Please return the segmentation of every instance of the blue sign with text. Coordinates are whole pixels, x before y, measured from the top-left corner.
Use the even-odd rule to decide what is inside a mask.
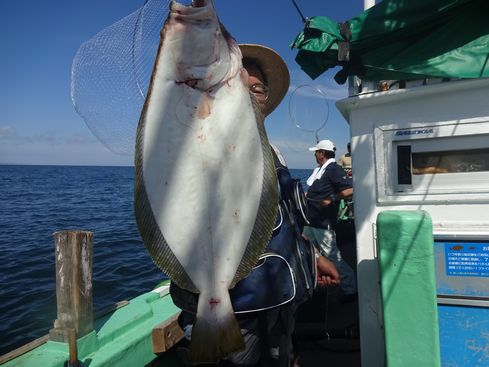
[[[445,242],[445,251],[446,275],[453,276],[489,277],[489,243],[485,243],[449,242]]]

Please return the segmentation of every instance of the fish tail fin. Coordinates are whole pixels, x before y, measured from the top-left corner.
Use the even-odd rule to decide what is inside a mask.
[[[198,310],[195,322],[192,329],[190,345],[190,364],[205,363],[216,363],[231,353],[245,349],[245,343],[237,320],[234,314],[228,292],[226,291],[224,296],[220,299],[205,297],[201,293],[198,303]]]

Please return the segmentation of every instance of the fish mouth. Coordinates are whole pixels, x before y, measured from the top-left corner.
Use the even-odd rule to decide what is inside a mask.
[[[170,2],[170,12],[175,13],[181,15],[190,15],[197,16],[201,15],[206,17],[208,12],[213,10],[212,0],[192,0],[190,3],[184,4],[174,0]]]
[[[209,0],[193,0],[191,4],[192,7],[196,8],[201,7],[205,7],[207,5],[208,1]]]
[[[180,6],[178,7],[195,8],[199,8],[206,7],[211,0],[192,0],[190,4],[189,5],[185,5],[176,1],[171,1],[170,6],[171,7],[175,5]]]

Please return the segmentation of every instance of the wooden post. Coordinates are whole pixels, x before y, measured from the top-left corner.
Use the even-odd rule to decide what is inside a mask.
[[[62,231],[54,233],[55,245],[56,275],[57,317],[54,323],[54,328],[49,331],[50,340],[68,342],[69,338],[69,330],[74,329],[78,338],[87,334],[93,330],[93,309],[92,284],[93,232],[84,231],[78,231]]]
[[[77,338],[75,329],[71,328],[72,329],[68,329],[68,334],[69,354],[69,362],[71,365],[75,365],[79,362],[78,361]]]
[[[183,338],[184,334],[178,323],[178,318],[180,311],[152,329],[152,333],[153,347],[153,352],[156,354],[162,353],[167,351],[179,341]]]

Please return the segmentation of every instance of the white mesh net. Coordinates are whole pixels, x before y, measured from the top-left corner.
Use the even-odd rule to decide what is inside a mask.
[[[81,45],[73,61],[72,70],[71,95],[75,109],[98,139],[112,152],[120,154],[133,154],[134,150],[136,128],[149,84],[151,74],[160,39],[159,34],[168,10],[168,0],[147,0],[141,8],[101,31],[92,38]]]

